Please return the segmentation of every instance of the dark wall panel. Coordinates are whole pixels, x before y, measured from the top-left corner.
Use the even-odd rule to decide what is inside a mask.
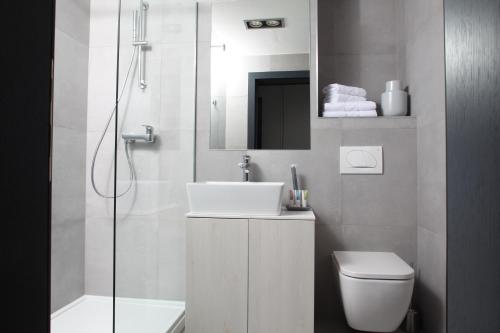
[[[49,289],[50,257],[50,187],[49,170],[51,130],[50,126],[51,102],[51,65],[53,52],[54,0],[39,0],[37,1],[2,1],[0,8],[2,14],[2,39],[1,62],[2,88],[0,93],[1,125],[1,194],[2,256],[2,297],[7,309],[2,326],[6,331],[11,326],[15,332],[45,333],[49,331],[49,312],[50,293]]]
[[[500,144],[500,0],[445,0],[447,100],[447,159],[448,195],[448,333],[500,332]]]

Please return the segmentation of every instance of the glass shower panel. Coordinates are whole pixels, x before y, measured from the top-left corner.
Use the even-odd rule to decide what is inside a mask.
[[[184,216],[188,209],[185,184],[193,180],[194,170],[196,23],[197,1],[183,0],[121,0],[119,46],[119,91],[124,87],[118,113],[117,187],[122,189],[131,188],[122,196],[116,198],[116,206],[115,331],[121,333],[135,332],[148,333],[177,332],[183,325],[185,290],[185,241]]]

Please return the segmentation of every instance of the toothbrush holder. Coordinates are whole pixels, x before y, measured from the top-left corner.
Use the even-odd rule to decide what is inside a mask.
[[[308,205],[308,201],[309,191],[307,190],[289,190],[289,202],[287,206],[288,211],[289,210],[309,210],[310,208]]]

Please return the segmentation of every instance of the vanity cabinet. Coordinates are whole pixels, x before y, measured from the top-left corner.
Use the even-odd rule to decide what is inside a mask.
[[[187,264],[186,271],[187,275],[186,296],[186,333],[247,332],[248,254],[248,220],[237,220],[206,218],[187,219],[187,235],[186,244]]]
[[[187,223],[187,286],[186,309],[186,333],[313,333],[314,323],[314,239],[315,229],[314,216],[312,212],[296,214],[286,213],[280,216],[257,218],[252,217],[232,218],[188,216]]]

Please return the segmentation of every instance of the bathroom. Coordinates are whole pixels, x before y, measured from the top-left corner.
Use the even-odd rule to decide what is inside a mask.
[[[500,180],[494,171],[498,155],[500,113],[498,109],[500,1],[496,0],[76,0],[51,0],[32,6],[25,17],[12,10],[23,45],[21,53],[6,49],[7,58],[17,58],[22,66],[5,66],[24,87],[17,90],[17,80],[3,104],[12,109],[4,138],[22,126],[31,130],[3,151],[13,157],[5,166],[4,179],[12,239],[8,271],[17,287],[13,305],[37,316],[19,332],[68,333],[140,332],[145,333],[416,332],[425,333],[500,332],[500,294],[498,254]],[[33,152],[29,163],[17,152],[29,149]],[[24,316],[14,312],[11,317],[21,321]],[[35,301],[22,303],[30,295]]]

